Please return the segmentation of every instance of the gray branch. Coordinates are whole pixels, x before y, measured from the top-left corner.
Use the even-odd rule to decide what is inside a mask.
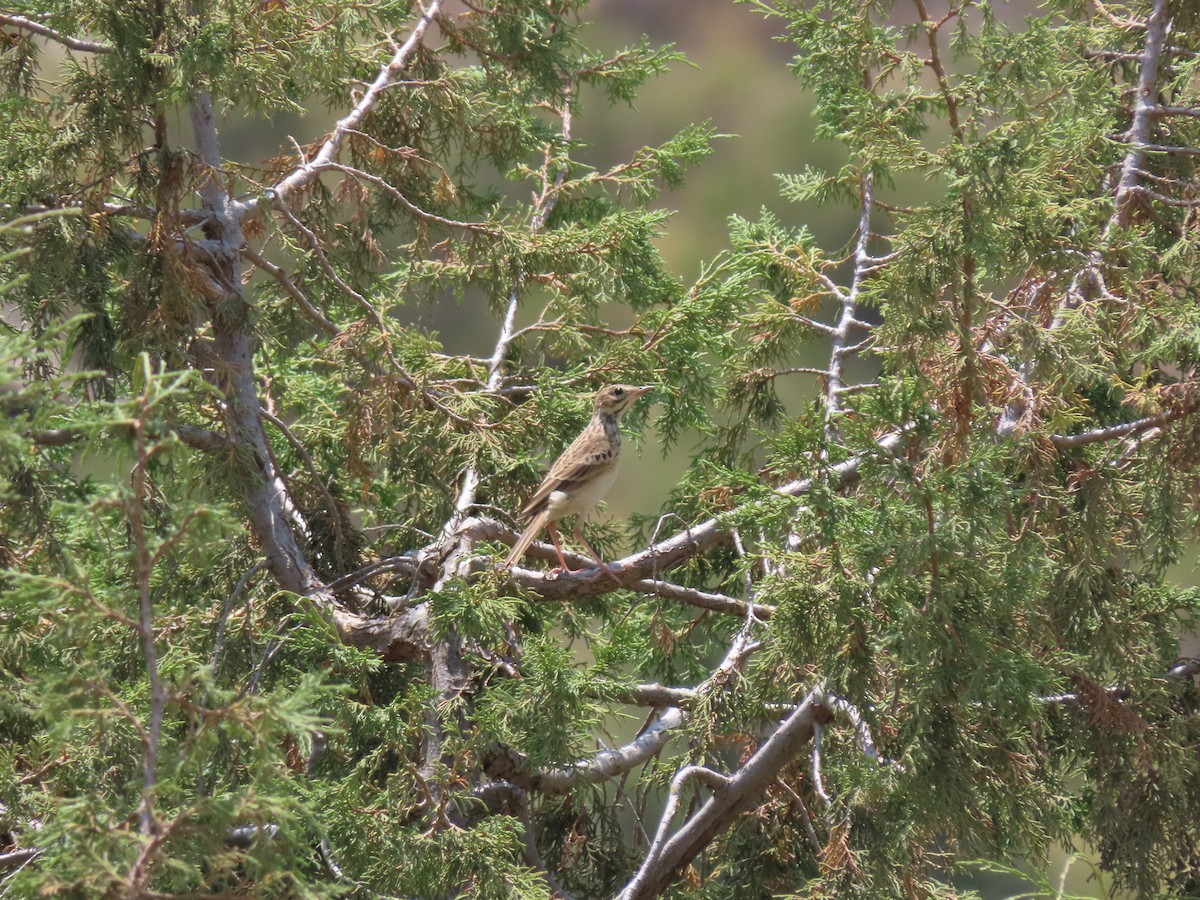
[[[22,30],[34,33],[74,50],[104,54],[115,52],[115,48],[107,44],[85,40],[63,34],[54,29],[23,16],[0,13],[0,23],[7,24]]]
[[[342,119],[337,122],[331,133],[312,160],[303,162],[296,170],[275,184],[273,191],[281,200],[291,193],[307,184],[317,176],[323,166],[334,161],[348,135],[354,132],[382,95],[405,70],[431,23],[439,13],[443,0],[430,0],[423,14],[417,21],[405,42],[396,47],[392,57],[382,68],[353,109]],[[253,210],[259,201],[255,200],[247,204],[248,211]]]
[[[690,714],[676,706],[670,706],[661,712],[652,724],[632,741],[618,748],[604,750],[587,760],[556,768],[546,768],[536,773],[532,781],[534,788],[547,793],[566,793],[579,783],[598,783],[626,773],[648,761],[663,749],[671,736],[671,732],[686,723]],[[747,659],[762,646],[760,642],[751,640],[749,626],[742,628],[735,636],[725,657],[708,679],[695,689],[695,698],[725,688],[734,676],[741,671]]]
[[[487,363],[486,391],[496,392],[500,388],[503,377],[503,367],[517,334],[515,325],[524,273],[518,273],[509,293],[505,314],[493,352]],[[537,234],[544,226],[557,202],[558,192],[566,177],[568,169],[565,159],[558,167],[554,175],[550,175],[553,159],[554,144],[547,144],[544,153],[542,189],[535,199],[530,230],[531,235]],[[461,526],[474,505],[480,480],[478,469],[472,464],[464,473],[452,514],[442,530],[443,537],[450,535]],[[572,93],[568,84],[559,116],[561,145],[565,148],[570,145],[572,124]]]
[[[842,410],[841,401],[845,388],[843,377],[846,358],[864,346],[863,342],[852,346],[848,343],[851,329],[865,327],[856,317],[858,298],[872,261],[867,249],[870,235],[870,220],[873,209],[873,176],[868,173],[861,177],[861,197],[860,214],[855,252],[855,266],[849,290],[840,294],[842,309],[838,322],[832,333],[830,358],[826,378],[825,439],[832,444],[838,437],[837,420]]]
[[[1175,408],[1130,422],[1094,429],[1077,434],[1067,435],[1050,435],[1049,440],[1057,449],[1064,450],[1141,434],[1160,427],[1192,414],[1200,405],[1200,400],[1193,400]]]
[[[645,858],[634,877],[619,895],[620,900],[647,900],[661,896],[681,871],[742,813],[749,809],[777,778],[781,770],[792,761],[813,738],[815,728],[830,720],[831,713],[810,694],[755,753],[734,774],[727,776],[720,790],[714,792],[701,808],[666,840],[659,851]]]
[[[1075,275],[1049,327],[1050,333],[1059,330],[1066,321],[1065,314],[1081,306],[1087,297],[1086,287],[1096,288],[1101,295],[1108,296],[1102,271],[1104,252],[1116,230],[1128,227],[1131,221],[1140,184],[1146,152],[1155,148],[1149,142],[1158,115],[1156,101],[1160,64],[1170,23],[1168,0],[1156,0],[1149,19],[1143,52],[1138,57],[1140,65],[1134,112],[1129,128],[1120,139],[1130,146],[1122,163],[1115,195],[1114,210],[1100,238],[1100,246],[1089,253],[1082,267]],[[997,423],[996,432],[1001,439],[1011,436],[1032,413],[1028,400],[1010,402]],[[1036,369],[1036,360],[1027,360],[1020,368],[1020,381],[1027,385]]]
[[[1102,238],[1105,244],[1113,230],[1129,226],[1134,208],[1135,189],[1138,184],[1138,174],[1158,116],[1156,101],[1160,63],[1170,23],[1168,0],[1156,0],[1148,21],[1132,120],[1125,136],[1129,149],[1122,164],[1116,195],[1116,208]]]

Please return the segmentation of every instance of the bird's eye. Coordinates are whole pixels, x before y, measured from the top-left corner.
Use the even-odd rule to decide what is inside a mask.
[[[615,397],[619,397],[623,396],[625,392],[622,387],[616,387],[613,392]]]

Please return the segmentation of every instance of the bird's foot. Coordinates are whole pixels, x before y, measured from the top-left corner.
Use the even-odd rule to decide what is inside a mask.
[[[618,586],[622,585],[617,573],[623,570],[622,566],[616,563],[608,564],[598,561],[598,568],[589,572],[591,573],[583,579],[589,582],[594,582],[605,576],[610,577]]]
[[[618,564],[599,563],[598,567],[591,569],[584,568],[578,569],[572,569],[568,567],[558,566],[547,571],[545,577],[551,579],[569,576],[577,576],[583,581],[590,583],[594,582],[606,576],[612,579],[618,586],[622,586],[618,574],[624,568]]]

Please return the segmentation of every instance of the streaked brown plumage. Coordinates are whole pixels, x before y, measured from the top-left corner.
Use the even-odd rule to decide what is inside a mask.
[[[651,390],[651,386],[609,385],[595,395],[592,419],[574,442],[560,455],[521,512],[531,520],[514,545],[504,564],[508,568],[518,561],[544,527],[548,530],[563,570],[569,570],[558,540],[556,523],[564,517],[578,516],[574,532],[575,538],[587,548],[603,571],[604,564],[582,535],[580,529],[583,520],[605,494],[615,480],[621,445],[619,425],[622,416],[637,399]]]

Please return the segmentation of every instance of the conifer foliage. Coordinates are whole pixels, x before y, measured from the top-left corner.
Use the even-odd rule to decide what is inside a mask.
[[[227,0],[44,0],[0,8],[0,195],[4,341],[0,350],[0,893],[17,897],[962,897],[952,879],[975,861],[1042,868],[1055,848],[1087,845],[1114,884],[1136,895],[1200,896],[1200,661],[1179,657],[1200,599],[1167,578],[1194,546],[1199,450],[1200,12],[1187,0],[1050,0],[1025,19],[992,0],[754,2],[792,48],[796,89],[812,92],[817,136],[845,145],[844,168],[781,175],[781,202],[756,219],[730,218],[730,246],[688,285],[666,271],[654,243],[670,223],[652,201],[709,153],[715,129],[702,122],[613,166],[592,164],[577,121],[600,103],[632,104],[640,85],[682,58],[647,41],[610,56],[592,49],[580,0]],[[582,428],[591,390],[614,381],[656,385],[657,412],[626,417],[647,447],[699,444],[669,506],[624,532],[611,523],[588,531],[620,569],[546,572],[553,548],[540,543],[511,571],[499,567],[540,466]],[[304,145],[281,132],[271,158],[242,158],[222,141],[223,123],[243,117],[265,128],[305,109],[332,109],[333,128]],[[821,248],[785,201],[852,206],[858,225],[839,248]],[[426,324],[462,303],[492,350],[468,356]]]

